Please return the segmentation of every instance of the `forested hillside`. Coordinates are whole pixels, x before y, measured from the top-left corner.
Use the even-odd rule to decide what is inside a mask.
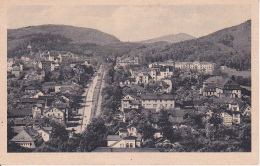
[[[164,61],[170,59],[177,61],[193,61],[197,60],[202,61],[206,61],[218,63],[219,65],[223,65],[240,70],[246,70],[251,68],[251,19],[239,25],[224,29],[200,38],[185,41],[172,44],[156,45],[145,46],[139,49],[133,51],[125,56],[134,56],[139,55],[141,61],[143,65],[147,64],[151,62],[160,61]]]

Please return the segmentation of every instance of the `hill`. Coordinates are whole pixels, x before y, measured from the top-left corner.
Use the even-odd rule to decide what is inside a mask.
[[[32,26],[16,29],[9,29],[7,30],[8,40],[8,50],[15,48],[18,45],[22,43],[31,39],[31,38],[36,36],[40,34],[47,34],[58,35],[66,38],[72,41],[71,42],[71,43],[76,44],[93,43],[99,45],[105,45],[113,43],[117,43],[121,41],[120,40],[113,36],[95,29],[78,27],[63,25],[42,25],[38,26]]]
[[[161,61],[165,61],[169,59],[172,59],[176,61],[207,61],[216,63],[220,65],[226,65],[226,66],[240,70],[246,70],[251,68],[251,19],[241,24],[220,30],[209,35],[194,39],[171,44],[158,45],[146,46],[136,50],[131,51],[128,55],[132,56],[139,55],[141,62],[145,65],[151,62]]]
[[[187,40],[194,39],[196,38],[188,34],[182,33],[178,33],[180,34],[176,34],[168,35],[160,37],[147,40],[142,41],[139,43],[147,43],[162,42],[175,43]]]

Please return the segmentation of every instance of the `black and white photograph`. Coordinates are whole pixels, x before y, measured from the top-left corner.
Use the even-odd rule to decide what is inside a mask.
[[[138,153],[161,153],[174,154],[183,152],[188,153],[222,152],[227,154],[231,152],[252,152],[251,108],[252,104],[251,35],[252,13],[250,4],[210,5],[79,5],[51,5],[12,5],[7,8],[7,131],[7,153],[94,153],[100,155],[104,153]]]

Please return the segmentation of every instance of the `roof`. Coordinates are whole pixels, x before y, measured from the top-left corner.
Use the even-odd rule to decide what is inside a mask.
[[[46,82],[41,86],[55,86],[56,84],[56,82]]]
[[[141,99],[144,100],[154,100],[156,99],[159,100],[157,99],[162,100],[173,100],[174,98],[174,96],[173,95],[163,94],[162,95],[156,94],[151,94],[147,95],[141,95]]]
[[[118,135],[108,135],[107,137],[107,141],[117,141],[121,140],[121,137]]]
[[[96,149],[91,152],[161,152],[158,149],[154,148],[116,148],[104,147],[100,147]]]
[[[214,85],[210,85],[204,88],[205,93],[206,92],[216,92],[216,86]]]
[[[7,113],[8,117],[19,117],[32,116],[32,109],[30,108],[18,108],[14,109],[8,109]]]
[[[131,102],[130,100],[131,104],[136,105],[140,105],[142,103],[138,100],[131,100]]]
[[[169,71],[173,71],[173,66],[161,66],[160,69],[160,71],[166,72],[166,71],[168,67]]]
[[[183,117],[185,113],[186,112],[182,109],[172,109],[168,110],[168,113],[174,117]]]
[[[31,141],[29,142],[34,141],[35,141],[35,137],[34,139],[26,130],[22,130],[17,136],[14,137],[9,141],[14,142],[26,142]]]
[[[24,125],[25,126],[26,125],[39,123],[34,119],[30,119],[26,118],[27,119],[23,118],[15,118],[14,120],[14,124],[17,125]]]
[[[37,103],[38,102],[38,98],[21,98],[21,101],[19,102],[26,103]]]
[[[36,87],[30,86],[29,86],[24,89],[26,90],[36,90]]]
[[[223,78],[220,76],[214,76],[216,77],[211,77],[207,79],[204,83],[216,83]]]
[[[38,97],[40,101],[41,100],[52,99],[55,99],[55,96],[53,95],[43,95],[45,96],[40,96]]]

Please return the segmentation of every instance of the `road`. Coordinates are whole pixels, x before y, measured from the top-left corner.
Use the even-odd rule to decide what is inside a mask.
[[[83,107],[78,110],[78,114],[81,115],[80,118],[80,120],[76,122],[80,125],[74,127],[75,131],[75,133],[82,133],[90,122],[92,118],[98,116],[100,113],[101,100],[102,100],[100,96],[101,96],[101,88],[105,87],[104,86],[103,80],[101,85],[101,81],[103,78],[103,76],[102,71],[103,73],[102,65],[100,68],[95,74],[92,81],[88,84],[88,88],[86,88],[84,94],[81,96],[85,96],[83,104],[82,102],[81,104]]]

